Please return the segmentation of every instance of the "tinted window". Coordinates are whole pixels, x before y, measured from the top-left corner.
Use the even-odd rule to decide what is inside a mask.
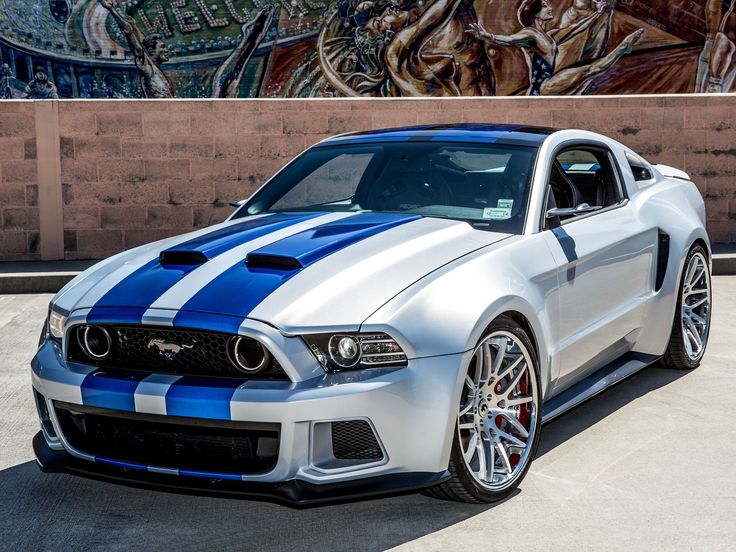
[[[284,210],[302,207],[309,204],[336,203],[343,201],[349,201],[353,196],[362,176],[374,154],[367,152],[365,153],[345,153],[329,159],[323,164],[318,166],[303,178],[299,185],[295,186],[270,206],[270,210]]]
[[[573,208],[585,203],[603,208],[618,204],[622,199],[614,165],[608,150],[596,148],[572,148],[562,151],[557,156],[552,171],[550,183],[554,201],[557,207]]]
[[[468,221],[477,228],[517,233],[522,231],[529,192],[530,180],[537,148],[494,144],[464,144],[427,141],[317,147],[305,152],[278,174],[237,213],[236,217],[275,211],[355,211],[398,212]]]

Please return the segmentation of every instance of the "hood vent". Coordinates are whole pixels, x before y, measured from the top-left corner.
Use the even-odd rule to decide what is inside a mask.
[[[209,260],[203,252],[199,251],[184,251],[171,250],[161,252],[159,256],[159,261],[162,266],[191,266],[203,264]]]
[[[253,268],[272,269],[288,271],[301,269],[303,266],[297,259],[289,256],[251,253],[247,256],[245,264],[249,268]]]

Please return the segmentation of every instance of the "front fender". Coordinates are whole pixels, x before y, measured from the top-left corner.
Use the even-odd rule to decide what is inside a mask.
[[[501,244],[490,251],[477,252],[437,271],[403,292],[379,309],[362,324],[361,331],[383,331],[393,336],[405,349],[409,355],[417,358],[466,352],[474,348],[491,322],[503,313],[514,312],[524,317],[532,331],[532,339],[536,344],[544,392],[548,387],[552,372],[551,345],[548,341],[552,314],[547,302],[556,300],[557,273],[550,253],[541,235],[534,235]]]

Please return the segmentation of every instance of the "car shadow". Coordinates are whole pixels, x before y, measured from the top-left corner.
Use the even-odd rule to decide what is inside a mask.
[[[267,502],[185,495],[139,489],[62,474],[42,474],[33,462],[26,462],[0,472],[0,549],[109,550],[143,550],[245,549],[266,550],[301,549],[369,551],[386,549],[440,530],[499,506],[451,503],[416,494],[304,509],[295,509]],[[538,455],[543,455],[632,401],[687,374],[651,367],[544,427]]]
[[[549,423],[544,425],[536,457],[540,457],[607,417],[616,411],[650,392],[665,386],[691,373],[691,371],[667,369],[658,362],[637,373]]]

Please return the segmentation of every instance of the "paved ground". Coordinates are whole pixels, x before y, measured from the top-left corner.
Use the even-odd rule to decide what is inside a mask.
[[[50,295],[0,296],[0,550],[166,549],[349,550],[378,550],[399,546],[406,550],[474,549],[495,550],[733,550],[736,545],[736,426],[732,421],[736,407],[736,352],[732,346],[736,331],[736,277],[716,277],[713,331],[706,360],[698,370],[684,374],[651,367],[544,428],[540,452],[520,491],[511,499],[494,507],[447,503],[415,495],[303,510],[250,501],[185,496],[134,489],[67,476],[41,474],[31,460],[30,439],[37,429],[27,367],[35,346]]]

